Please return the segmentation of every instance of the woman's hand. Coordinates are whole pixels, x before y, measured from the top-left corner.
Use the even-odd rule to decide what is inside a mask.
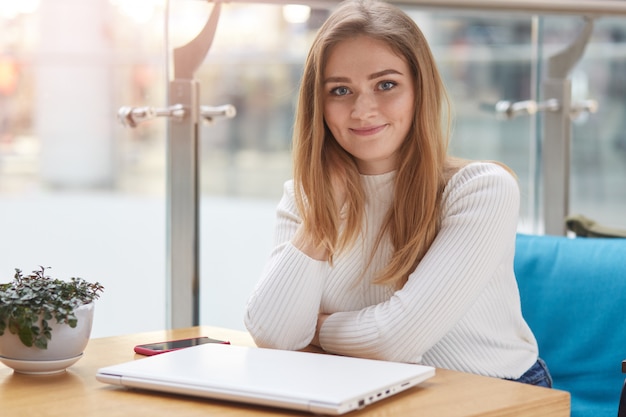
[[[321,261],[328,261],[329,257],[327,248],[322,245],[310,236],[307,232],[303,222],[297,230],[292,239],[291,243],[310,258]],[[335,204],[336,209],[338,210],[337,215],[339,217],[347,197],[347,189],[345,177],[347,172],[343,166],[337,165],[332,176],[331,181],[332,194]]]
[[[328,155],[329,160],[328,165],[331,174],[330,185],[332,196],[335,203],[336,216],[341,217],[341,211],[346,202],[348,195],[346,162],[341,160],[341,156],[333,152],[329,152]],[[310,258],[320,261],[328,261],[329,257],[328,248],[308,233],[303,222],[291,239],[291,243]]]

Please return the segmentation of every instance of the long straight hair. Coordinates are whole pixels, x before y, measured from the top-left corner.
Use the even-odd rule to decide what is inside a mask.
[[[426,39],[414,21],[398,8],[383,2],[366,0],[349,0],[344,2],[332,13],[319,30],[306,59],[297,106],[293,138],[294,176],[296,200],[306,230],[316,243],[327,250],[331,265],[335,255],[348,248],[356,241],[363,226],[365,197],[356,163],[351,155],[339,145],[325,124],[323,113],[323,75],[330,51],[338,43],[356,36],[367,36],[384,42],[399,56],[407,61],[414,81],[415,113],[410,130],[398,153],[399,159],[395,181],[394,199],[378,236],[374,251],[383,239],[389,239],[393,247],[393,254],[386,267],[377,273],[375,283],[402,286],[427,251],[439,230],[441,196],[450,170],[447,155],[450,107],[445,89]],[[341,183],[347,192],[344,207],[337,207],[333,194],[333,184]]]

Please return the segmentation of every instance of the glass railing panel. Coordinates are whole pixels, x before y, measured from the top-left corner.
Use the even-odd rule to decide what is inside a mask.
[[[234,121],[206,128],[203,132],[203,160],[202,321],[208,323],[221,323],[230,327],[240,327],[244,303],[257,278],[271,247],[273,209],[280,196],[282,182],[291,176],[289,151],[291,118],[302,63],[312,35],[328,11],[312,10],[311,15],[315,20],[304,23],[287,23],[280,6],[260,5],[232,5],[233,10],[224,13],[222,26],[218,30],[215,46],[200,74],[211,81],[203,82],[209,103],[234,102],[240,113]],[[566,46],[580,29],[581,17],[540,18],[533,16],[490,13],[445,12],[414,7],[405,7],[426,33],[447,85],[456,112],[451,148],[452,154],[472,159],[496,159],[508,165],[518,174],[522,198],[519,231],[541,232],[541,164],[542,118],[528,116],[505,120],[496,117],[495,104],[499,101],[541,100],[540,88],[546,59]],[[615,219],[622,211],[618,196],[622,194],[623,168],[618,162],[619,152],[586,143],[584,150],[580,143],[581,132],[598,129],[603,112],[602,105],[598,114],[584,115],[575,122],[572,149],[572,211],[584,203],[594,207],[590,214],[607,211]],[[603,77],[588,76],[587,85],[580,73],[590,64],[587,57],[609,48],[601,63],[595,62],[594,71],[607,74],[619,59],[622,46],[597,43],[595,34],[585,59],[573,72],[573,97],[577,99],[593,98],[603,103],[608,90],[596,90],[593,83],[603,84]],[[581,165],[581,158],[590,159],[589,147],[605,157]],[[236,33],[250,33],[251,27],[263,37],[244,36],[236,37]],[[588,200],[589,193],[602,193],[604,199]],[[247,12],[265,18],[252,21],[245,17]],[[595,178],[603,183],[601,189],[594,188]],[[580,182],[587,182],[586,192],[579,190]],[[609,184],[618,184],[607,198]],[[609,23],[598,22],[599,31]],[[589,179],[589,171],[595,172],[593,181]],[[612,159],[612,169],[605,169]]]
[[[41,0],[34,9],[0,13],[0,171],[0,248],[0,272],[6,282],[16,266],[27,270],[46,263],[54,274],[100,280],[107,288],[97,307],[94,336],[117,334],[161,328],[165,326],[165,164],[166,122],[162,119],[146,122],[131,130],[120,126],[115,113],[122,106],[164,106],[167,101],[166,51],[189,40],[201,28],[212,7],[207,1],[171,1],[168,40],[164,36],[164,1],[143,2],[139,8],[130,7],[134,2],[99,0],[89,3],[98,13],[85,10],[83,25],[66,25],[65,7],[78,7],[70,0]],[[243,307],[271,249],[275,207],[281,195],[283,182],[291,177],[290,141],[294,107],[302,65],[314,32],[329,13],[325,8],[285,8],[279,5],[225,3],[213,47],[196,75],[201,84],[202,105],[234,104],[239,112],[236,118],[201,126],[201,243],[201,323],[242,329]],[[536,177],[541,125],[529,116],[500,121],[493,110],[496,101],[535,99],[543,60],[566,44],[579,27],[579,18],[552,17],[539,20],[530,16],[456,12],[406,7],[427,35],[448,88],[456,116],[451,152],[464,158],[501,160],[517,172],[522,192],[520,230],[533,230],[537,224]],[[573,73],[574,96],[598,99],[600,110],[573,123],[571,210],[616,226],[623,226],[625,168],[622,129],[625,94],[619,93],[625,45],[618,29],[626,27],[624,19],[598,19],[592,40],[582,60]],[[81,40],[80,46],[65,45],[55,31]],[[541,43],[534,42],[538,33],[544,33]]]

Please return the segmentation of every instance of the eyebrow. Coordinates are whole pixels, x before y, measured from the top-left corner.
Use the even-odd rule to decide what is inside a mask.
[[[392,74],[403,75],[402,73],[396,70],[392,69],[386,69],[372,74],[368,76],[368,80],[372,80],[388,75]],[[334,82],[339,83],[344,82],[348,82],[351,80],[347,77],[336,76],[338,77],[329,77],[324,80],[324,83],[329,83]]]

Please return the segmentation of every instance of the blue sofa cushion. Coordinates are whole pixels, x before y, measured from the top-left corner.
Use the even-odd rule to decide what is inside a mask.
[[[555,388],[571,392],[572,417],[616,416],[624,376],[621,371],[621,363],[626,357],[626,239],[596,238],[572,238],[552,236],[538,236],[519,234],[517,238],[515,261],[515,270],[520,292],[523,314],[538,340],[540,356],[546,361],[553,377]]]

